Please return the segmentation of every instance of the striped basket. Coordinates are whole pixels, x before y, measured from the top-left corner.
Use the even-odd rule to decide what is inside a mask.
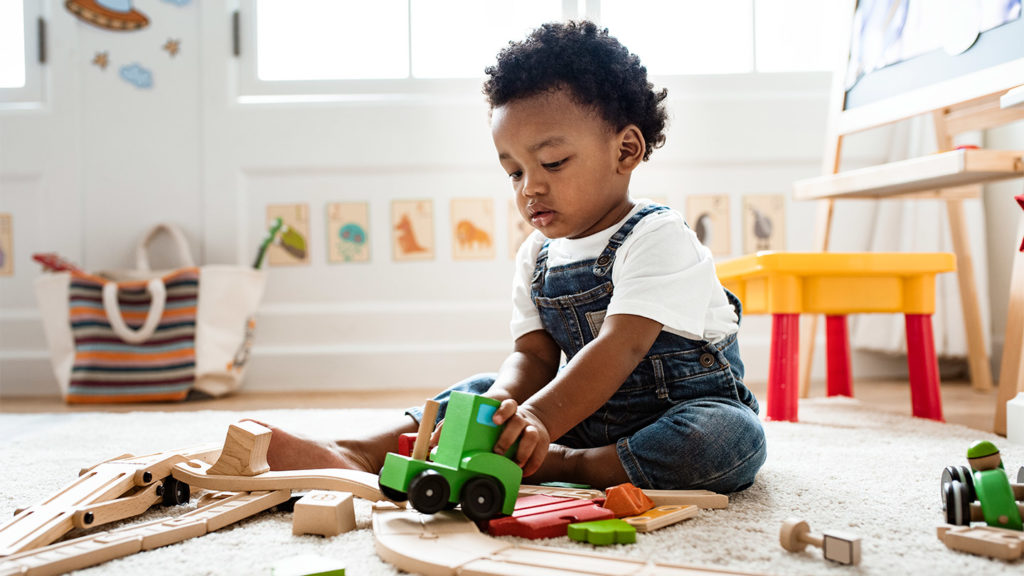
[[[116,306],[111,295],[105,310],[104,287],[109,282],[97,276],[81,273],[72,273],[69,292],[69,318],[74,344],[74,357],[66,399],[70,403],[165,401],[183,400],[196,379],[196,327],[199,287],[199,268],[192,267],[177,270],[161,278],[164,290],[147,281],[110,283],[109,293],[116,294]],[[119,310],[121,315],[106,312],[112,308]]]

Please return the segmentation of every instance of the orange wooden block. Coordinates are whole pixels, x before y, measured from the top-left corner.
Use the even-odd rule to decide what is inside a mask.
[[[639,515],[653,508],[655,504],[643,491],[630,483],[624,483],[607,489],[604,507],[612,510],[617,518]]]

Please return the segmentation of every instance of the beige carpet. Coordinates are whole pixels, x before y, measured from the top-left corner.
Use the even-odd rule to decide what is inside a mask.
[[[1000,445],[1008,471],[1024,465],[1024,446],[966,428],[871,411],[852,399],[814,399],[801,402],[801,423],[767,423],[769,458],[754,487],[733,497],[728,509],[702,512],[698,519],[638,537],[637,544],[598,549],[639,558],[777,575],[824,574],[1022,574],[1024,562],[1007,563],[948,550],[935,536],[935,526],[941,522],[939,478],[944,465],[965,464],[964,451],[975,439],[989,439]],[[373,422],[381,411],[282,410],[241,413],[211,411],[166,413],[0,415],[0,518],[10,518],[15,508],[34,504],[73,480],[80,468],[126,452],[138,454],[222,441],[228,425],[244,415],[315,433],[336,434],[355,431]],[[370,504],[357,500],[358,530],[333,538],[291,535],[291,514],[271,511],[196,539],[117,560],[80,572],[84,574],[150,575],[171,574],[270,574],[273,561],[302,554],[317,554],[344,560],[349,575],[387,575],[399,572],[376,556],[369,524]],[[863,563],[858,569],[825,562],[817,548],[791,555],[778,545],[778,529],[785,518],[795,515],[805,518],[815,532],[829,529],[856,533],[863,538]],[[151,520],[180,513],[189,508],[151,510],[139,520]],[[594,548],[565,539],[539,540],[542,545]]]

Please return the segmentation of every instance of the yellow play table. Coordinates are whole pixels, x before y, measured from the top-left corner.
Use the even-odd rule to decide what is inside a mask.
[[[914,416],[943,420],[931,318],[934,308],[935,274],[955,271],[955,256],[951,253],[833,253],[760,252],[716,264],[721,283],[742,301],[745,314],[772,314],[772,337],[767,396],[766,419],[797,421],[799,346],[799,314],[826,314],[828,395],[853,395],[846,316],[855,313],[900,313],[905,314],[912,409]]]

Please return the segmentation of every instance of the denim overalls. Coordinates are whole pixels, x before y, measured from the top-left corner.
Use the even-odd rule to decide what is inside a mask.
[[[744,372],[735,333],[716,343],[692,340],[662,331],[643,360],[603,407],[555,441],[571,448],[586,448],[615,444],[622,464],[632,484],[652,489],[706,489],[726,493],[749,488],[766,457],[765,433],[757,417],[758,403],[742,382]],[[611,274],[616,252],[642,217],[668,208],[651,204],[636,213],[616,231],[598,258],[551,268],[547,266],[547,242],[539,253],[532,281],[531,295],[545,329],[570,359],[598,335],[613,292]],[[481,374],[459,383],[436,397],[442,403],[438,419],[443,418],[447,398],[452,388],[482,395],[494,383],[495,374]],[[740,315],[741,303],[727,290],[729,300]],[[407,413],[418,421],[422,411],[412,408]]]

